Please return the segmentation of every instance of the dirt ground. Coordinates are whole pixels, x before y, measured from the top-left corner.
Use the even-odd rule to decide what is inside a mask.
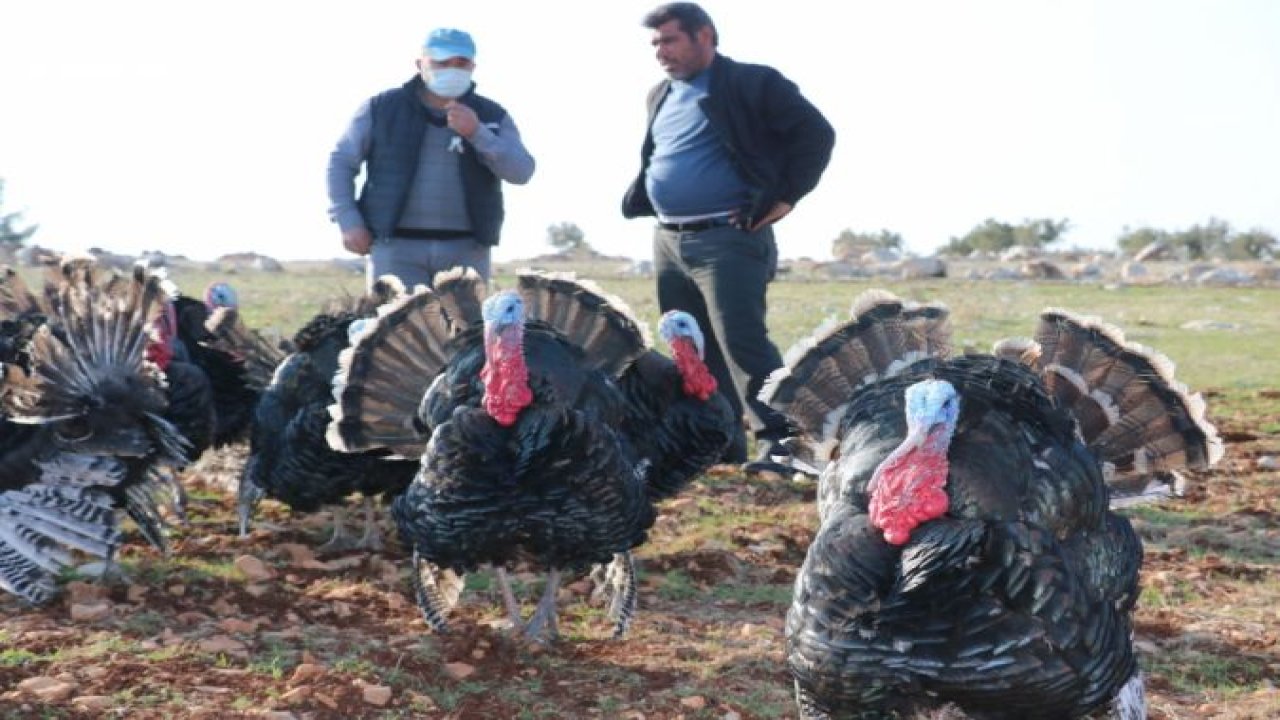
[[[527,645],[504,632],[500,608],[483,577],[473,578],[445,636],[428,631],[408,591],[406,558],[395,546],[384,552],[317,553],[329,527],[328,513],[300,517],[267,502],[250,537],[236,535],[233,488],[244,450],[234,449],[203,460],[186,479],[194,491],[190,526],[176,528],[171,555],[163,557],[133,538],[122,555],[129,580],[106,587],[75,582],[62,602],[34,611],[9,598],[0,599],[0,717],[129,718],[542,718],[733,719],[795,717],[789,678],[782,662],[782,622],[794,575],[813,533],[813,486],[784,480],[747,480],[730,473],[714,474],[667,506],[639,560],[642,573],[640,609],[629,637],[614,642],[600,607],[589,600],[589,582],[573,581],[561,595],[562,640],[548,648]],[[1230,446],[1220,469],[1191,479],[1191,492],[1168,517],[1157,513],[1136,520],[1148,546],[1136,638],[1147,670],[1151,718],[1280,718],[1280,649],[1278,476],[1262,459],[1280,455],[1280,432],[1256,432],[1257,422],[1224,418],[1219,425]],[[536,597],[535,577],[528,574],[524,596]],[[694,529],[709,539],[690,542]]]

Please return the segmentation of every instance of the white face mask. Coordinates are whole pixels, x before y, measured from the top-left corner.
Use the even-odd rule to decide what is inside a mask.
[[[436,95],[445,98],[457,98],[464,94],[470,88],[472,71],[458,68],[429,69],[422,74],[429,90]]]

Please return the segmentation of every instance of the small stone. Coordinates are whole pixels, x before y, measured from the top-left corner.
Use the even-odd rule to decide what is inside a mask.
[[[305,701],[311,696],[312,690],[310,686],[303,685],[292,689],[280,695],[279,699],[287,705],[293,705],[301,703]]]
[[[220,597],[214,601],[210,608],[216,615],[223,617],[234,615],[238,613],[238,608],[232,604],[224,597]]]
[[[224,635],[217,635],[205,639],[199,642],[197,646],[201,651],[211,653],[244,653],[247,649],[243,643],[228,636]]]
[[[113,706],[113,702],[110,696],[100,695],[87,695],[75,697],[71,701],[73,706],[82,711],[98,713],[105,712]]]
[[[198,625],[211,619],[207,614],[195,611],[188,611],[177,614],[176,619],[179,624],[190,626]]]
[[[228,617],[218,622],[218,627],[222,630],[229,633],[253,633],[257,626],[257,621],[248,621],[237,618]]]
[[[90,604],[73,604],[70,608],[70,616],[73,621],[78,622],[92,622],[106,617],[111,611],[111,607],[110,603],[104,602],[97,602]]]
[[[455,680],[462,680],[470,676],[475,673],[476,668],[470,664],[458,662],[446,663],[444,667],[445,673],[451,678]]]
[[[289,681],[289,685],[300,685],[323,676],[326,671],[324,667],[318,664],[308,663],[304,663],[297,666]]]
[[[690,696],[681,699],[680,704],[685,707],[695,710],[700,710],[706,707],[707,702],[705,698],[701,696]]]
[[[65,701],[73,695],[78,686],[73,683],[51,677],[39,676],[23,680],[17,684],[16,689],[22,694],[31,696],[46,702],[58,702]]]
[[[94,604],[98,601],[107,601],[109,594],[107,588],[95,584],[78,581],[72,581],[67,584],[65,590],[67,601],[70,605],[83,604],[89,605]]]
[[[297,543],[285,543],[277,546],[277,550],[287,555],[290,563],[295,566],[304,566],[308,563],[314,563],[316,559],[314,552],[310,547]]]
[[[251,555],[243,555],[236,558],[233,564],[250,582],[259,582],[269,580],[275,577],[274,571],[261,560]]]
[[[392,697],[392,690],[389,686],[369,685],[364,685],[362,692],[363,700],[369,704],[381,707],[389,703]]]
[[[143,601],[148,590],[145,586],[137,585],[129,585],[126,591],[126,598],[131,603],[139,603]]]

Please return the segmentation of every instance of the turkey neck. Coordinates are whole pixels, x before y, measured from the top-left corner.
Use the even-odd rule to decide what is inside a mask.
[[[528,380],[528,370],[523,351],[523,324],[515,323],[494,329],[486,328],[484,338],[485,364],[481,372],[481,380],[485,388],[482,404],[487,414],[502,426],[509,426],[514,424],[521,410],[532,402],[532,394]]]
[[[911,429],[903,443],[890,454],[876,469],[871,482],[872,490],[868,511],[873,525],[884,532],[885,541],[894,545],[903,545],[909,540],[911,531],[920,524],[940,516],[949,510],[949,500],[945,490],[949,466],[947,455],[951,433],[941,426],[935,426],[929,430]]]
[[[716,391],[717,387],[716,381],[701,358],[693,341],[687,338],[676,338],[671,344],[675,364],[682,378],[682,387],[685,394],[705,401]]]

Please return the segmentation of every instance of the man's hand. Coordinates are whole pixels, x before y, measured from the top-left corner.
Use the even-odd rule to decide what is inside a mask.
[[[346,250],[358,255],[367,255],[372,244],[372,237],[367,228],[362,226],[352,228],[342,233],[343,239],[343,245]]]
[[[754,232],[764,227],[775,223],[783,218],[792,210],[793,206],[785,202],[779,201],[773,205],[765,215],[750,228],[750,231]]]
[[[461,136],[469,140],[474,136],[479,124],[478,117],[473,109],[466,105],[452,100],[445,106],[447,125]]]

